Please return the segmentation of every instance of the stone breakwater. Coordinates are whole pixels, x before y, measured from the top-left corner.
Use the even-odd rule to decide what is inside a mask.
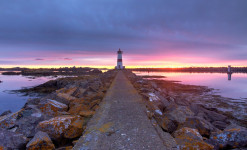
[[[186,95],[182,96],[185,92],[182,87],[179,92],[181,96],[176,96],[173,92],[163,86],[162,85],[162,81],[158,81],[146,80],[144,78],[136,76],[136,75],[129,71],[126,71],[126,75],[135,87],[143,97],[145,103],[147,108],[147,113],[148,117],[152,120],[157,120],[154,124],[160,126],[163,130],[165,132],[171,135],[176,144],[177,149],[209,150],[214,149],[241,149],[247,147],[247,129],[234,123],[232,119],[221,113],[215,109],[209,108],[204,105],[195,103],[194,101],[189,99]],[[194,87],[193,91],[200,92],[209,92],[209,89],[201,87],[200,88]]]
[[[108,72],[95,75],[84,76],[63,78],[54,80],[30,89],[26,89],[21,92],[37,92],[50,93],[43,97],[28,100],[23,108],[17,112],[14,113],[8,112],[3,113],[0,117],[0,150],[15,149],[72,149],[73,145],[75,145],[78,139],[82,134],[86,126],[88,121],[94,114],[116,74],[116,71],[108,71]]]

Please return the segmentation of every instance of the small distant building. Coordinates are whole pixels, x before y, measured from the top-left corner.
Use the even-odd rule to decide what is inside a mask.
[[[125,66],[123,66],[122,55],[123,51],[120,50],[120,47],[119,50],[117,52],[118,56],[117,57],[117,67],[116,65],[115,69],[125,69]]]
[[[231,73],[233,71],[231,69],[231,65],[228,65],[228,73]]]

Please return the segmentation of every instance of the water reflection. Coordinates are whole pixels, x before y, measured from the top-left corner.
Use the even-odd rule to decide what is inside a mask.
[[[26,101],[29,97],[15,94],[10,94],[9,90],[10,91],[12,90],[16,90],[26,87],[34,86],[44,83],[49,80],[53,79],[55,78],[48,77],[44,77],[32,78],[24,77],[20,75],[13,75],[15,76],[9,75],[1,75],[1,71],[0,74],[0,80],[4,82],[0,83],[0,114],[5,111],[7,110],[11,110],[13,112],[17,111],[21,108],[22,108]]]
[[[196,85],[208,86],[208,87],[216,89],[219,89],[220,94],[225,97],[235,98],[236,99],[247,98],[247,74],[245,73],[234,73],[234,80],[231,80],[231,78],[232,74],[228,74],[226,80],[226,74],[224,73],[195,73],[175,72],[133,72],[139,75],[151,75],[149,76],[156,75],[163,76],[167,77],[162,79],[166,80],[181,81],[181,83],[185,84]]]
[[[231,79],[232,73],[227,73],[228,75],[228,80],[231,81]]]

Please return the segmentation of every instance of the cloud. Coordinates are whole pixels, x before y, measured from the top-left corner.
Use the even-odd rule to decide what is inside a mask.
[[[68,58],[64,58],[64,60],[72,60],[74,59]]]
[[[37,58],[34,60],[38,61],[42,61],[46,59],[38,58]]]
[[[68,53],[80,52],[101,53],[114,53],[120,47],[125,53],[135,55],[137,54],[153,56],[158,55],[173,55],[197,57],[216,58],[223,61],[228,59],[235,60],[242,59],[247,56],[247,52],[246,48],[247,42],[247,0],[241,0],[236,1],[228,0],[209,1],[199,0],[182,1],[178,0],[158,0],[154,1],[144,0],[127,0],[123,1],[107,0],[104,1],[98,0],[93,1],[89,0],[64,0],[61,4],[61,0],[55,0],[29,1],[28,3],[23,0],[14,1],[10,0],[0,2],[0,57],[6,58],[10,56],[22,57],[26,54],[31,53],[35,59],[39,54],[54,53],[53,59],[57,59],[56,55]],[[23,55],[17,56],[16,52],[21,52]],[[73,59],[72,57],[67,57]]]

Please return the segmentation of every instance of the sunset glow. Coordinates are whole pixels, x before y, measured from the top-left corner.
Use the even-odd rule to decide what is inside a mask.
[[[168,1],[158,1],[154,3],[144,0],[141,5],[136,1],[129,2],[125,1],[118,2],[110,0],[110,3],[96,3],[88,0],[83,1],[76,0],[72,2],[67,0],[61,2],[57,0],[51,1],[46,0],[27,3],[21,0],[15,3],[5,2],[0,2],[0,67],[28,67],[32,68],[63,67],[73,67],[71,66],[83,67],[115,68],[117,56],[116,52],[120,47],[123,52],[123,63],[127,68],[144,67],[159,68],[168,67],[172,68],[183,67],[187,67],[210,66],[215,67],[231,65],[234,66],[247,66],[247,21],[246,16],[247,12],[246,8],[247,4],[245,0],[236,1],[215,1],[209,3],[205,1],[193,1],[188,2]]]

